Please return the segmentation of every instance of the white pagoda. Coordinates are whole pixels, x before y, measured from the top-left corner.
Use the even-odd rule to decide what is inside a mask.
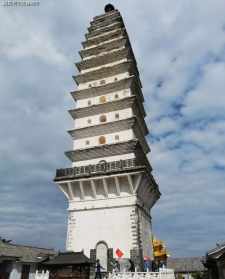
[[[110,262],[117,257],[118,251],[123,253],[123,258],[130,258],[136,266],[141,266],[144,256],[151,256],[152,252],[151,241],[151,217],[150,210],[159,198],[160,194],[158,187],[151,173],[152,169],[146,155],[150,150],[145,137],[149,132],[145,122],[145,111],[143,105],[142,87],[136,62],[121,14],[111,4],[107,4],[103,15],[94,17],[86,35],[86,41],[82,43],[83,48],[80,52],[81,62],[76,63],[79,73],[73,77],[77,85],[77,90],[71,93],[73,98],[76,102],[76,107],[69,111],[74,121],[74,127],[69,132],[73,140],[73,149],[65,153],[72,163],[72,168],[58,169],[54,180],[67,198],[69,203],[68,212],[68,228],[66,249],[73,251],[82,251],[93,260],[100,259],[101,264],[106,270],[111,271]]]

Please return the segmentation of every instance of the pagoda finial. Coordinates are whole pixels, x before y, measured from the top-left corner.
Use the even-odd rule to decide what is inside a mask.
[[[112,10],[116,10],[115,9],[113,5],[109,3],[109,4],[106,5],[105,8],[104,8],[106,13],[109,12],[114,11]]]

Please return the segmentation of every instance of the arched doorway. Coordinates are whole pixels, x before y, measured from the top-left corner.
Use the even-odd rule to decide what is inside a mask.
[[[102,241],[100,242],[98,242],[96,246],[96,259],[98,259],[99,260],[101,265],[104,269],[103,271],[107,271],[108,255],[108,247],[106,243]]]

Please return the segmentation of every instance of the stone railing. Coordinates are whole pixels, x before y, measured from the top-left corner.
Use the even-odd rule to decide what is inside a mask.
[[[105,174],[111,172],[124,170],[131,169],[137,167],[138,167],[137,160],[135,159],[128,159],[126,160],[115,161],[111,162],[101,161],[97,164],[70,168],[61,169],[57,169],[56,172],[56,176],[55,180],[66,178],[78,177],[91,175],[96,174]]]
[[[165,269],[159,272],[133,272],[115,273],[111,273],[108,275],[108,279],[175,279],[174,271],[173,270],[169,270]]]

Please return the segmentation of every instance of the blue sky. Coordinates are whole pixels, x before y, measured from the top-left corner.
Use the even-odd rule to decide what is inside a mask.
[[[143,86],[147,115],[146,120],[150,130],[149,141],[151,148],[149,158],[154,170],[153,172],[162,193],[161,199],[152,211],[154,233],[166,242],[172,256],[183,256],[202,255],[217,242],[224,241],[225,235],[225,208],[224,204],[225,190],[225,0],[207,0],[203,2],[192,0],[162,0],[152,1],[124,0],[122,1],[111,1],[122,13],[137,60]],[[70,162],[64,157],[64,151],[71,149],[72,143],[66,131],[72,127],[72,121],[67,112],[74,105],[69,93],[76,88],[72,78],[76,70],[73,63],[80,60],[78,53],[89,23],[93,16],[101,14],[107,1],[101,0],[84,1],[80,0],[55,1],[41,0],[39,7],[0,7],[0,57],[0,114],[1,126],[0,151],[0,236],[22,243],[65,249],[67,201],[52,181],[57,168],[69,166]]]

